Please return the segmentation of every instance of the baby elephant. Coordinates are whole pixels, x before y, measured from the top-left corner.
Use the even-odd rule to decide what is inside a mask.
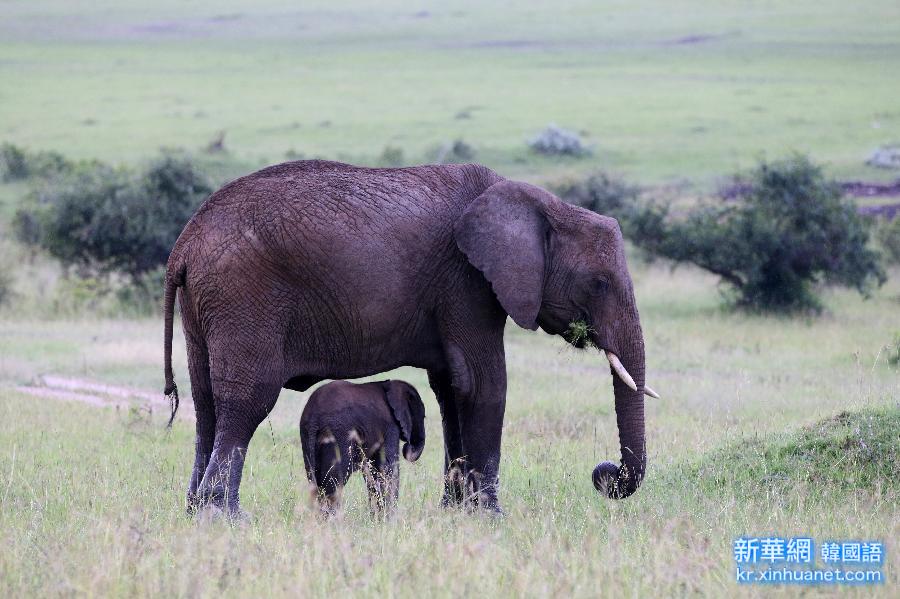
[[[423,451],[425,442],[424,405],[415,388],[403,381],[391,380],[360,384],[338,381],[328,383],[314,391],[305,407],[300,422],[300,428],[303,456],[308,478],[317,486],[321,510],[326,514],[332,514],[339,505],[341,491],[352,472],[361,468],[365,476],[372,510],[378,512],[385,507],[392,508],[396,502],[399,482],[398,453],[400,440],[404,441],[403,455],[410,462],[416,461]]]

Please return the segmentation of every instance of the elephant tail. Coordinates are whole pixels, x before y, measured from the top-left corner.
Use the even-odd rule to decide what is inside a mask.
[[[179,399],[177,387],[174,381],[174,376],[172,366],[172,349],[174,305],[176,297],[177,288],[184,283],[184,267],[182,266],[173,272],[171,268],[167,271],[165,281],[164,308],[164,363],[165,383],[164,394],[170,399],[171,415],[166,428],[171,428],[179,406]]]

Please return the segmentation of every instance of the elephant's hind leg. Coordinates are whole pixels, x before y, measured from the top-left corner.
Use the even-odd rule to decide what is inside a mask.
[[[208,353],[204,344],[192,341],[188,338],[187,348],[192,397],[195,409],[196,419],[195,460],[188,487],[187,496],[187,512],[193,515],[199,507],[200,502],[197,492],[208,465],[213,448],[216,422],[212,388],[210,378]]]
[[[327,429],[320,432],[319,437],[316,441],[316,463],[315,482],[318,489],[318,498],[321,514],[326,517],[333,516],[340,508],[342,492],[352,469],[352,455],[353,447],[346,442],[347,435],[341,431],[334,432]]]
[[[398,440],[392,438],[367,463],[364,471],[368,490],[370,511],[374,518],[390,517],[396,509],[399,491]]]
[[[231,518],[241,518],[247,515],[240,510],[239,491],[244,462],[250,441],[255,431],[274,406],[281,388],[281,354],[273,350],[266,352],[255,352],[247,346],[241,356],[211,357],[211,379],[216,411],[214,442],[210,459],[198,491],[198,497],[204,505],[211,505],[222,510]],[[241,347],[237,342],[228,348]]]
[[[445,507],[458,506],[463,502],[465,495],[464,455],[458,409],[452,385],[452,380],[448,371],[429,371],[429,382],[439,404],[442,418],[445,450],[444,471],[444,490],[441,505]]]

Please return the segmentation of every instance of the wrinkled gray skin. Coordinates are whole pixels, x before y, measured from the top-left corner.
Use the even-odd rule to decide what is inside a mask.
[[[330,514],[339,506],[341,490],[353,472],[362,468],[366,479],[372,510],[390,509],[396,504],[399,482],[398,454],[400,441],[404,441],[403,456],[412,463],[419,458],[425,446],[425,410],[421,399],[414,387],[403,381],[391,380],[359,384],[336,380],[319,388],[311,395],[304,409],[300,422],[301,445],[308,479],[319,489],[317,495],[323,513]]]
[[[497,490],[506,387],[503,334],[507,315],[524,328],[563,336],[572,320],[586,320],[593,344],[618,355],[638,386],[633,392],[615,375],[613,381],[621,451],[620,466],[607,463],[595,473],[595,485],[612,497],[624,497],[636,491],[645,473],[644,402],[644,343],[618,222],[565,203],[539,187],[504,179],[482,165],[445,165],[375,170],[326,161],[299,161],[270,167],[232,182],[213,194],[185,227],[170,256],[166,277],[166,392],[176,392],[171,369],[171,325],[176,289],[180,289],[180,302],[197,423],[195,463],[188,490],[189,510],[210,503],[233,516],[240,516],[238,492],[246,450],[256,428],[274,406],[282,387],[303,391],[320,380],[363,377],[405,365],[426,369],[443,417],[446,479],[443,504],[467,502],[498,511]],[[598,367],[607,364],[598,352]]]

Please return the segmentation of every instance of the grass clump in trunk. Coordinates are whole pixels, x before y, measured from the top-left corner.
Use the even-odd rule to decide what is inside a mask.
[[[578,319],[570,323],[568,328],[563,337],[573,346],[579,348],[589,347],[593,344],[589,336],[594,330],[582,319]]]

